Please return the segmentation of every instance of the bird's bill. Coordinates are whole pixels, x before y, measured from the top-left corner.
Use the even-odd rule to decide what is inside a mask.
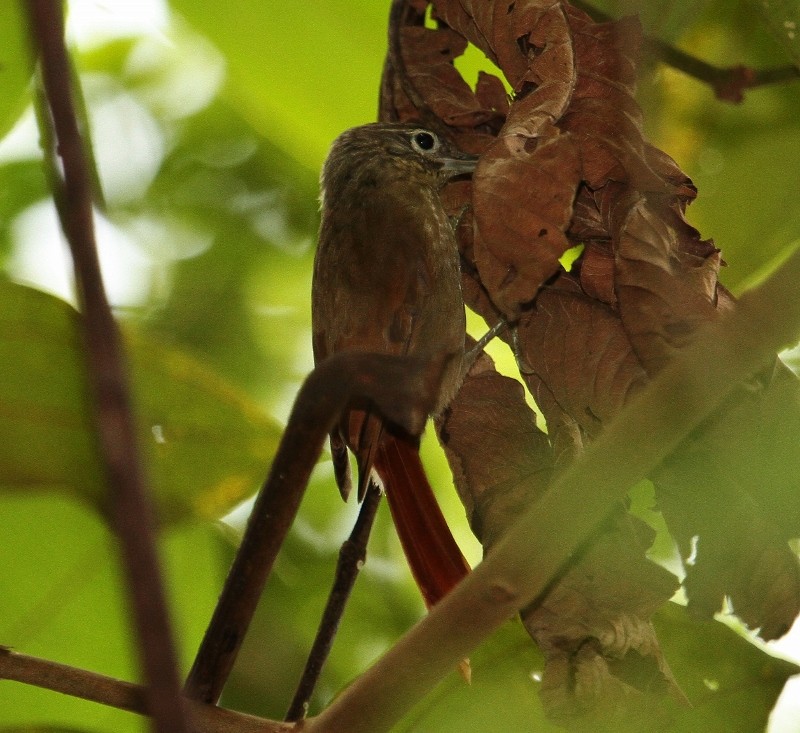
[[[444,158],[442,166],[442,170],[449,172],[455,175],[473,172],[478,161],[478,155],[463,154],[463,157],[455,158]]]

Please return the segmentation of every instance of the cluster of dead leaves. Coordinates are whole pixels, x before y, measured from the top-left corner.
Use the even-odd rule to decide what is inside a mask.
[[[523,378],[548,422],[547,437],[538,429],[517,382],[499,376],[487,360],[478,362],[441,425],[440,434],[474,527],[487,549],[510,521],[546,487],[552,472],[572,458],[689,339],[698,327],[735,305],[718,280],[721,253],[684,220],[685,208],[697,191],[672,159],[645,141],[634,90],[640,30],[635,18],[599,24],[567,3],[550,0],[434,0],[431,10],[434,23],[426,23],[427,0],[395,1],[381,97],[381,119],[420,122],[453,136],[462,148],[482,155],[472,183],[454,183],[445,193],[454,212],[471,204],[459,227],[465,301],[492,325],[501,315],[515,324],[511,334]],[[710,616],[728,599],[738,616],[768,640],[784,634],[800,609],[800,571],[787,540],[800,534],[800,511],[786,472],[773,469],[800,429],[800,401],[796,381],[780,364],[730,398],[727,408],[685,440],[680,450],[653,475],[659,506],[685,560],[689,607]],[[644,556],[653,539],[648,527],[621,508],[543,600],[523,614],[523,622],[548,657],[542,692],[552,717],[580,728],[613,729],[622,711],[644,706],[657,713],[657,691],[677,690],[648,619],[674,592],[678,580]],[[470,42],[501,70],[513,92],[511,102],[500,79],[482,72],[473,91],[452,64]],[[558,260],[576,244],[584,251],[567,272]],[[783,420],[787,444],[776,443],[768,425]],[[520,496],[520,484],[540,488]]]

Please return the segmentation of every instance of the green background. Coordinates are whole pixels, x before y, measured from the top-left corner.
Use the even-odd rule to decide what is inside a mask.
[[[317,175],[327,148],[339,131],[375,119],[388,6],[371,0],[282,3],[266,0],[207,3],[173,0],[167,25],[72,49],[82,80],[107,206],[103,215],[115,235],[125,235],[128,261],[112,253],[107,261],[110,280],[134,261],[137,280],[116,303],[131,356],[140,436],[164,525],[162,550],[182,664],[188,668],[225,574],[242,509],[224,526],[215,521],[255,491],[265,474],[293,396],[311,363],[309,291],[317,215]],[[0,645],[126,679],[138,677],[114,542],[103,518],[103,483],[85,407],[86,386],[73,310],[61,300],[10,281],[24,281],[49,290],[60,244],[36,254],[50,236],[41,216],[27,229],[21,225],[48,195],[40,163],[31,144],[0,158],[0,264],[9,281],[0,286]],[[717,101],[706,85],[649,60],[642,66],[641,95],[649,136],[687,171],[701,191],[688,218],[724,251],[723,283],[738,292],[764,275],[796,242],[800,228],[797,177],[800,166],[800,81],[747,92],[740,106]],[[356,507],[340,502],[328,463],[318,466],[224,700],[238,709],[279,719],[287,706],[326,596],[337,550],[353,521]],[[675,607],[660,614],[659,627],[670,664],[696,706],[674,730],[760,731],[790,669],[720,623],[694,626]],[[455,674],[415,708],[397,731],[547,731],[536,692],[543,660],[516,623],[510,623],[473,656],[474,682],[467,688]],[[765,16],[759,3],[677,1],[603,4],[613,15],[640,10],[646,31],[718,65],[784,66],[800,59],[790,23],[800,20],[797,2],[773,3]],[[407,629],[424,612],[385,511],[379,517],[367,562],[313,705],[314,712]],[[131,715],[8,682],[0,682],[0,730],[139,731],[145,723]],[[30,66],[17,2],[0,3],[0,134],[8,133],[28,104]],[[435,443],[429,435],[423,450],[447,516],[472,563],[481,559]],[[650,489],[637,487],[635,507],[660,531],[654,555],[674,568],[674,551],[652,504]],[[468,81],[489,64],[474,51],[458,63]],[[510,356],[493,344],[491,351],[511,370]]]

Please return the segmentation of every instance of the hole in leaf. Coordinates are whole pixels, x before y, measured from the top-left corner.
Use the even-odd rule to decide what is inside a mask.
[[[689,556],[685,560],[686,565],[692,566],[696,563],[698,549],[699,537],[698,535],[694,535],[691,539],[691,548]]]
[[[465,81],[473,91],[476,87],[479,73],[483,72],[499,78],[509,94],[511,94],[512,89],[504,75],[496,65],[477,47],[470,43],[467,47],[464,53],[454,59],[454,65]]]
[[[559,262],[565,271],[569,272],[576,261],[582,254],[585,248],[585,245],[581,243],[566,250],[559,259]]]

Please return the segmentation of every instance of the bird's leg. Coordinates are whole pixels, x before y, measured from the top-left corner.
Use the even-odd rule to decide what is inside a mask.
[[[371,478],[356,522],[350,535],[340,549],[333,584],[319,626],[318,630],[295,694],[285,717],[286,721],[294,722],[302,719],[306,716],[310,699],[320,676],[322,668],[328,657],[343,613],[359,571],[366,559],[366,547],[381,496],[381,489]]]
[[[508,321],[502,318],[487,331],[464,355],[462,370],[462,374],[466,374],[483,351],[487,344],[506,329],[509,325]]]
[[[471,207],[471,203],[464,203],[456,214],[448,217],[451,226],[454,232],[456,232],[460,225],[467,210]]]

